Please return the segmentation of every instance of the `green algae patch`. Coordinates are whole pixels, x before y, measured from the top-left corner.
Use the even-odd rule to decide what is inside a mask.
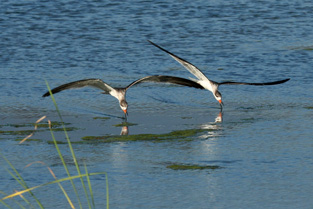
[[[65,141],[56,141],[57,144],[69,144]],[[48,144],[54,144],[54,141],[47,141]],[[73,143],[72,141],[71,143]]]
[[[128,126],[132,126],[139,125],[135,123],[123,122],[121,124],[117,124],[112,126],[119,127]]]
[[[242,121],[250,122],[251,121],[255,121],[256,119],[252,117],[250,118],[243,118]]]
[[[86,141],[71,141],[71,144],[87,144],[90,142]],[[68,144],[68,142],[66,141],[56,141],[56,143],[61,145],[64,144]],[[50,140],[46,142],[49,144],[54,144],[54,141]]]
[[[49,128],[49,124],[47,123],[26,123],[24,124],[9,124],[1,125],[1,127],[12,127],[16,128],[29,127],[34,127],[36,124],[38,128]],[[51,127],[54,128],[61,127],[62,125],[62,123],[57,121],[52,121],[51,123]],[[71,123],[64,123],[64,125],[68,125]]]
[[[97,120],[107,120],[111,118],[109,117],[95,117],[92,119]]]
[[[189,164],[171,164],[173,165],[169,165],[165,167],[173,170],[204,170],[206,169],[213,170],[221,168],[220,166],[213,165],[209,165],[203,166],[205,165]]]
[[[65,127],[66,132],[67,131],[70,131],[79,130],[79,128],[73,127]],[[55,132],[64,131],[64,128],[52,128],[51,130]]]
[[[108,135],[106,136],[85,136],[81,138],[84,140],[101,140],[106,139],[110,137],[112,137]]]
[[[181,130],[173,131],[167,134],[163,134],[164,137],[175,138],[184,138],[196,135],[196,134],[207,131],[208,130],[200,129],[189,129],[187,130]]]
[[[90,142],[88,141],[71,141],[71,144],[90,144]],[[56,141],[56,143],[61,145],[64,144],[68,144],[68,142],[64,141]],[[46,142],[49,144],[54,144],[54,141],[50,140]]]
[[[16,131],[0,131],[0,134],[7,135],[28,135],[34,132],[34,130],[18,130]],[[38,133],[38,130],[37,131]]]
[[[303,108],[307,109],[313,109],[313,107],[311,106],[308,106]]]
[[[294,47],[289,47],[290,50],[299,50],[312,51],[313,50],[313,46],[296,46]]]
[[[118,142],[137,141],[145,141],[156,140],[158,139],[157,135],[151,134],[139,134],[137,135],[128,135],[118,136],[120,135],[112,136],[88,136],[82,137],[83,140],[91,142],[103,142],[107,143],[114,142]]]
[[[167,140],[184,139],[194,136],[201,132],[207,131],[208,130],[198,129],[192,129],[188,130],[185,130],[173,131],[169,133],[163,134],[143,134],[133,135],[113,136],[108,136],[110,135],[102,136],[88,136],[82,137],[82,140],[88,141],[92,143],[93,142],[102,142],[106,143],[115,142],[119,142],[140,141],[163,141]]]
[[[32,141],[35,142],[41,142],[44,140],[38,139],[34,139],[30,138],[25,141],[30,142]],[[17,138],[17,139],[14,140],[16,141],[20,141],[25,140],[21,138]]]

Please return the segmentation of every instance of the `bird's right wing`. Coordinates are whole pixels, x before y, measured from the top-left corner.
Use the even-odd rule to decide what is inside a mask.
[[[149,40],[147,41],[149,42],[153,45],[170,55],[170,56],[182,65],[191,73],[200,80],[209,80],[202,72],[201,70],[194,65],[187,61],[179,57],[165,49],[161,47]]]
[[[218,83],[218,85],[253,85],[258,86],[271,85],[275,85],[284,83],[290,80],[290,78],[282,80],[280,80],[271,82],[259,83],[255,83],[239,82],[235,82],[229,81]]]
[[[128,85],[126,88],[127,89],[133,86],[143,82],[150,82],[165,83],[169,83],[174,84],[191,87],[200,89],[204,89],[201,85],[194,81],[187,79],[178,77],[161,75],[155,75],[151,76],[147,76],[137,80]]]
[[[104,82],[100,79],[86,79],[84,80],[80,80],[64,84],[55,88],[51,90],[53,94],[57,93],[64,90],[69,89],[77,88],[88,87],[86,86],[97,88],[102,90],[106,93],[108,93],[113,90],[114,90],[113,88]],[[50,95],[49,91],[48,91],[41,97],[45,97]]]

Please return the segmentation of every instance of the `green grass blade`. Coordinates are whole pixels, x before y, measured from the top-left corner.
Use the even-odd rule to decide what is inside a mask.
[[[89,175],[86,176],[89,189],[91,199],[93,208],[95,208],[95,204],[94,199],[92,188],[90,180]],[[85,172],[87,175],[88,173],[88,172],[86,164],[84,162]]]
[[[0,152],[0,154],[2,157],[8,164],[14,172],[15,172],[16,176],[12,173],[10,172],[11,175],[20,183],[23,188],[27,189],[29,188],[26,183],[23,179],[21,175],[19,173],[7,158]],[[31,191],[29,192],[31,195],[35,200],[39,206],[39,207],[43,209],[44,208],[40,201],[37,198]]]
[[[67,141],[70,142],[69,137],[65,128],[62,116],[60,112],[55,99],[52,93],[49,85],[47,81],[45,81],[49,92],[57,112],[62,124]],[[68,169],[63,157],[58,146],[55,138],[50,126],[50,132],[52,136],[54,143],[60,158],[68,176],[68,177],[72,177],[71,176]],[[71,183],[76,196],[80,207],[82,209],[82,204],[79,196],[75,185],[73,181],[71,179]],[[69,144],[72,155],[72,157],[74,152],[71,145],[72,144]],[[75,165],[77,164],[76,157],[73,158]]]
[[[71,207],[72,208],[74,209],[75,208],[72,202],[67,193],[64,189],[60,182],[58,182],[58,184],[63,193]]]
[[[48,82],[46,80],[46,84],[55,107],[61,121],[64,132],[68,143],[69,148],[71,152],[72,157],[75,164],[76,169],[78,173],[78,175],[81,175],[81,173],[73,148],[71,144],[70,139],[68,135],[67,131],[65,127],[64,122],[58,107],[54,97],[49,86]],[[83,178],[79,179],[81,180],[82,186],[84,190],[85,194],[89,207],[91,206],[88,194]],[[83,207],[80,204],[81,208]]]
[[[0,203],[1,203],[8,208],[12,209],[12,207],[11,207],[3,201],[0,201]]]
[[[24,209],[26,208],[19,203],[19,202],[14,199],[13,200],[20,208]],[[6,206],[8,208],[13,208],[11,207],[4,202],[5,201],[0,201],[0,202]],[[22,196],[21,198],[26,202],[28,202],[26,198]],[[0,191],[0,193],[7,196],[7,194],[2,191]],[[31,208],[35,208],[31,205],[30,204]]]
[[[17,182],[25,188],[25,184],[24,186],[20,179],[16,176],[8,169],[5,170],[17,181]]]
[[[60,179],[46,183],[36,186],[26,189],[22,191],[16,192],[1,199],[0,200],[1,201],[6,200],[4,199],[12,198],[16,196],[20,195],[33,190],[41,187],[53,184],[60,182],[68,181],[68,180],[86,177],[87,175],[91,176],[96,175],[102,175],[106,173],[104,172],[98,172],[96,173],[91,173],[79,175],[68,177]]]
[[[106,183],[106,195],[107,205],[107,209],[109,209],[109,191],[108,176],[106,172],[105,171]]]
[[[11,170],[6,169],[9,174],[21,185],[25,188],[23,189],[27,189],[28,187],[23,186],[23,182],[21,182],[21,180],[10,171]],[[34,208],[34,206],[26,199],[22,199],[31,207],[29,208]]]
[[[50,131],[54,144],[59,156],[61,161],[62,161],[63,166],[69,178],[70,177],[71,177],[70,173],[65,161],[61,152],[59,148],[53,132],[51,127],[49,127]],[[82,207],[81,201],[80,198],[78,192],[74,183],[72,179],[70,181],[72,185],[73,189],[78,201],[78,203],[80,207],[81,209]]]
[[[71,208],[75,208],[72,202],[67,193],[61,184],[62,183],[57,182],[59,183],[57,183],[60,188],[62,191],[68,202],[71,207]],[[57,178],[52,169],[49,167],[45,165],[46,164],[40,161],[38,161],[36,162],[35,163],[40,163],[46,166],[50,173],[55,180],[57,180]],[[33,164],[35,164],[33,163],[30,164],[25,167],[28,167]],[[23,199],[23,196],[22,197]]]
[[[0,203],[1,203],[7,207],[8,208],[12,209],[12,207],[11,207],[3,201],[1,199]],[[16,201],[16,202],[21,208],[25,208],[22,206],[21,205],[21,204]],[[7,195],[7,194],[1,191],[0,192],[1,193],[5,195]]]
[[[9,174],[20,184],[25,188],[23,189],[27,189],[29,187],[25,187],[21,184],[24,184],[19,180],[21,179],[17,179],[19,178],[13,174],[10,170],[6,169]],[[34,208],[32,205],[27,199],[23,198],[24,201],[32,208]]]
[[[55,99],[52,93],[48,83],[49,82],[45,81],[51,97],[57,112],[61,121],[65,136],[67,140],[68,145],[71,152],[72,157],[75,164],[76,169],[78,173],[78,176],[82,176],[80,168],[77,162],[77,161],[72,145],[66,129],[64,123],[62,116],[58,107]],[[89,207],[91,208],[90,202],[88,194],[84,181],[82,177],[80,177],[81,182],[88,202]],[[107,175],[105,172],[106,180],[106,185],[107,203],[107,208],[109,208],[109,195],[108,190],[109,192],[108,185],[108,180]],[[56,147],[57,147],[57,143],[54,137],[54,142]],[[93,196],[91,193],[92,202],[94,202],[93,200]],[[82,209],[81,203],[80,206]],[[88,179],[87,180],[88,182]]]

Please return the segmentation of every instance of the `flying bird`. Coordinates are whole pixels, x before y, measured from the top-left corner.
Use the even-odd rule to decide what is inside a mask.
[[[60,92],[64,90],[77,88],[88,87],[92,87],[97,88],[103,91],[102,94],[109,94],[117,99],[119,102],[120,107],[123,111],[125,115],[125,119],[127,119],[127,112],[128,104],[126,101],[126,91],[131,87],[140,83],[145,82],[169,83],[174,84],[191,87],[195,88],[204,89],[201,85],[194,81],[183,78],[171,76],[159,75],[154,75],[150,76],[147,76],[134,81],[124,88],[115,88],[106,83],[100,79],[94,79],[94,78],[75,81],[61,85],[51,90],[52,94]],[[46,97],[50,95],[49,90],[41,97]]]
[[[156,44],[149,40],[147,41],[151,43],[151,44],[155,46],[168,54],[179,63],[186,68],[189,72],[193,74],[197,79],[194,79],[190,78],[202,86],[203,88],[208,90],[212,92],[215,98],[219,103],[222,110],[223,107],[222,96],[218,89],[220,85],[252,85],[257,86],[274,85],[281,84],[286,82],[291,79],[289,78],[287,79],[270,82],[260,83],[256,83],[236,82],[232,82],[228,81],[224,82],[218,82],[208,79],[201,70],[194,65],[187,61],[179,57],[165,49]]]

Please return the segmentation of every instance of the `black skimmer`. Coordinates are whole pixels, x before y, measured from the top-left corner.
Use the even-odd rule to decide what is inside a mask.
[[[187,61],[179,57],[165,49],[161,47],[149,40],[148,40],[151,44],[155,46],[168,54],[179,63],[183,66],[199,80],[194,79],[190,78],[199,84],[204,88],[212,92],[215,98],[219,103],[222,110],[223,105],[221,93],[217,90],[220,85],[253,85],[258,86],[271,85],[275,85],[287,82],[290,78],[282,80],[270,82],[260,83],[256,83],[236,82],[227,81],[225,82],[218,82],[211,80],[208,79],[199,68]]]
[[[145,82],[149,82],[168,83],[180,85],[197,88],[204,89],[201,85],[196,82],[183,78],[170,76],[158,75],[151,76],[147,76],[140,79],[136,80],[124,88],[116,88],[112,87],[100,79],[88,79],[80,80],[64,84],[53,89],[50,91],[54,94],[64,90],[69,89],[87,87],[87,86],[97,88],[103,90],[102,94],[109,94],[118,99],[120,107],[125,114],[125,119],[127,119],[127,112],[128,104],[126,101],[126,91],[131,87],[140,83]],[[49,90],[41,97],[46,97],[50,95]]]

